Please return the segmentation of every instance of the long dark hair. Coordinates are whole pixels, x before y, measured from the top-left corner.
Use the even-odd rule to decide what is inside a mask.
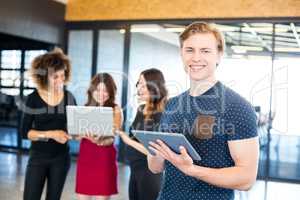
[[[115,98],[117,89],[116,85],[111,75],[107,73],[101,73],[97,74],[92,78],[88,91],[87,90],[88,98],[87,103],[84,105],[89,106],[99,106],[99,103],[94,99],[92,95],[95,90],[96,90],[99,83],[104,83],[105,86],[109,95],[109,99],[106,101],[105,102],[103,106],[108,107],[114,107],[116,106],[115,102]]]
[[[141,72],[140,76],[143,76],[146,82],[146,86],[150,94],[150,98],[148,102],[147,101],[143,112],[145,117],[145,119],[149,119],[156,112],[162,112],[164,109],[167,99],[167,95],[168,93],[165,84],[165,80],[162,72],[159,70],[155,68],[150,68]]]

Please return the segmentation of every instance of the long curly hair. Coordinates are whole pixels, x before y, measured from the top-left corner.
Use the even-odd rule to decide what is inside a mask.
[[[43,89],[47,89],[48,87],[48,78],[50,74],[55,73],[55,72],[60,70],[64,70],[65,74],[65,84],[70,80],[71,72],[71,68],[70,59],[65,55],[61,49],[57,48],[50,52],[48,52],[35,58],[32,63],[30,71],[33,80],[37,87]]]

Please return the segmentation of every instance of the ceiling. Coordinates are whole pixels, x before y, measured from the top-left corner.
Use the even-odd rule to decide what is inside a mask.
[[[271,23],[218,23],[217,26],[223,32],[226,42],[227,47],[226,52],[229,55],[262,55],[268,56],[272,54],[273,34],[273,24]],[[300,56],[300,23],[281,23],[279,24],[275,24],[274,39],[275,44],[274,49],[277,55],[288,56]],[[131,30],[134,32],[139,32],[174,45],[178,45],[178,35],[185,27],[174,24],[164,24],[160,25],[154,24],[148,24],[146,25],[133,25]],[[53,0],[67,5],[67,0]]]
[[[273,23],[219,23],[215,25],[223,32],[226,43],[226,55],[253,55],[270,56],[272,52],[273,36]],[[300,23],[279,23],[274,25],[275,28],[274,33],[274,51],[276,55],[285,56],[300,56]],[[178,45],[178,35],[185,27],[174,24],[164,24],[160,25],[154,24],[148,24],[146,25],[133,25],[131,31],[132,32],[139,32],[171,44]]]

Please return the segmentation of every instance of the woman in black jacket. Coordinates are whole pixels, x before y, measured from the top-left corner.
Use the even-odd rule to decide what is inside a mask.
[[[162,174],[154,174],[149,171],[147,163],[147,154],[149,153],[145,147],[135,138],[131,132],[131,130],[138,130],[157,131],[159,128],[159,123],[167,98],[167,91],[163,74],[160,70],[152,68],[144,71],[140,74],[137,86],[139,99],[146,103],[138,108],[135,119],[130,128],[129,136],[123,132],[118,133],[122,139],[127,145],[127,157],[131,171],[129,183],[129,200],[155,200],[158,196],[161,184]]]
[[[46,200],[59,200],[62,192],[65,181],[70,165],[70,161],[69,148],[67,142],[70,138],[67,133],[66,122],[66,105],[76,105],[74,97],[70,92],[64,89],[64,85],[69,81],[71,70],[70,62],[66,55],[60,50],[56,50],[34,58],[31,69],[32,77],[38,88],[27,97],[25,107],[23,107],[23,114],[21,122],[20,130],[24,138],[31,140],[31,144],[28,163],[26,170],[23,200],[40,200],[45,183],[47,181]]]

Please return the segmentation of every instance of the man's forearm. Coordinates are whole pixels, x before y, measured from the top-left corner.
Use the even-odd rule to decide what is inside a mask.
[[[236,166],[232,167],[224,168],[216,169],[218,168],[208,168],[200,166],[194,165],[187,173],[187,174],[196,178],[203,181],[216,186],[224,188],[242,190],[249,190],[255,181],[256,179],[256,172],[252,170],[250,170],[246,168]]]

